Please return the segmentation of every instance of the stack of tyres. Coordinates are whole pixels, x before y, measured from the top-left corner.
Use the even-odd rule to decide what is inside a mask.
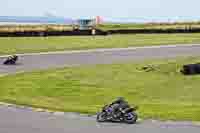
[[[189,75],[200,74],[200,64],[198,63],[196,64],[190,64],[184,65],[182,70],[180,71],[185,75]]]

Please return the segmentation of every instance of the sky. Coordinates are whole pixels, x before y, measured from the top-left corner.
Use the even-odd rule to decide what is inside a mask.
[[[159,21],[166,20],[164,21],[177,20],[200,20],[200,0],[1,0],[0,9],[0,16],[42,16],[51,14],[52,15],[64,17],[69,18],[89,18],[97,16],[102,16],[103,20],[116,21]]]

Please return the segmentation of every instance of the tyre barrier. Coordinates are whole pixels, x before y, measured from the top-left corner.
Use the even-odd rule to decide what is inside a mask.
[[[178,33],[200,33],[200,28],[194,28],[192,29],[126,29],[114,30],[110,30],[106,31],[109,33],[107,34],[163,34]]]
[[[181,73],[183,73],[185,75],[191,75],[200,74],[200,63],[196,63],[198,64],[190,64],[184,65],[181,71]]]
[[[0,37],[37,37],[54,36],[91,36],[92,34],[92,30],[71,30],[67,31],[35,31],[17,32],[0,32]],[[104,35],[121,34],[164,34],[181,33],[200,33],[200,28],[193,28],[189,29],[128,29],[112,30],[104,31],[96,28],[95,35]]]
[[[91,30],[74,30],[72,31],[31,31],[27,32],[29,31],[23,32],[0,32],[0,37],[39,37],[54,36],[72,36],[76,35],[87,36],[92,35],[92,34]],[[107,32],[102,31],[100,30],[96,30],[96,35],[107,35]]]

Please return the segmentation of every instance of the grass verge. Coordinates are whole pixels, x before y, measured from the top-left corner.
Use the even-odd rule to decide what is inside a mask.
[[[191,29],[199,28],[200,26],[200,24],[198,23],[170,23],[172,24],[168,23],[143,23],[145,24],[139,23],[133,23],[131,24],[102,24],[97,26],[97,28],[98,28],[105,31],[111,30],[115,30],[130,29],[160,29],[164,30],[171,29],[182,29],[193,28]]]
[[[23,53],[44,52],[53,51],[74,50],[92,49],[101,48],[119,48],[123,47],[144,46],[158,45],[179,44],[183,44],[200,43],[200,35],[199,33],[195,34],[191,34],[146,34],[126,35],[122,35],[102,36],[98,36],[94,37],[88,36],[78,36],[56,37],[35,37],[37,38],[31,37],[18,38],[12,37],[0,38],[0,55],[10,54]]]
[[[189,58],[152,61],[148,61],[140,63],[115,64],[109,65],[100,65],[68,68],[28,73],[24,73],[13,75],[9,75],[4,77],[0,77],[0,101],[13,103],[62,111],[89,113],[94,113],[101,109],[103,105],[108,103],[119,96],[125,97],[131,105],[138,105],[140,117],[145,118],[150,118],[164,120],[164,119],[179,120],[189,120],[200,121],[200,99],[199,95],[200,91],[199,86],[200,76],[184,76],[179,73],[181,66],[186,63],[199,62],[198,58],[191,57]],[[148,72],[143,71],[141,68],[150,64],[154,66],[155,70]]]

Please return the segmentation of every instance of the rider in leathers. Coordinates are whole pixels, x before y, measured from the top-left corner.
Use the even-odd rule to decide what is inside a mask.
[[[113,110],[112,114],[114,118],[116,118],[120,116],[122,111],[125,109],[130,107],[126,101],[125,102],[124,98],[121,97],[119,98],[115,101],[112,103],[111,104],[111,108],[112,106]],[[120,110],[121,109],[123,110]]]

